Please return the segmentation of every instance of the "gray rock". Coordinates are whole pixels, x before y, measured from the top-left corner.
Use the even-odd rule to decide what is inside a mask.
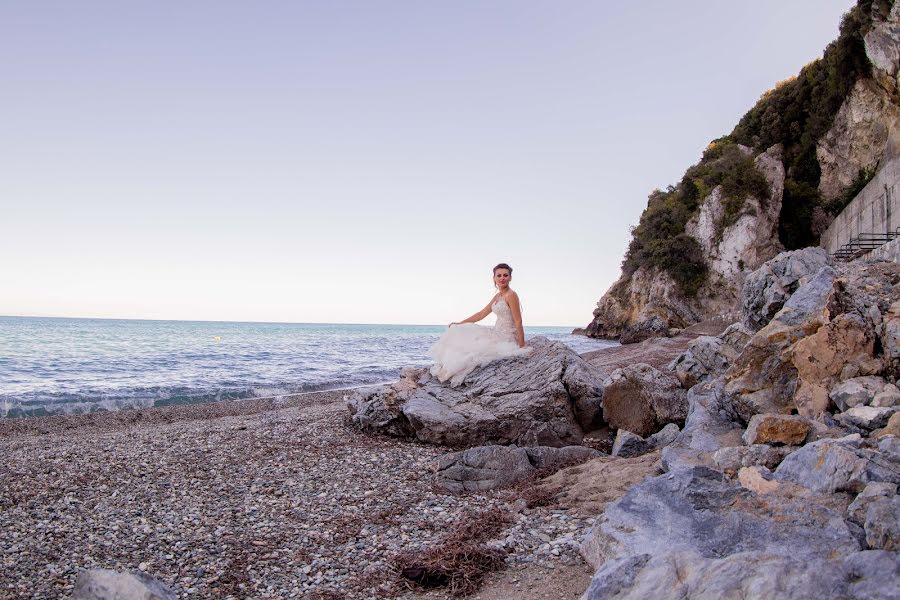
[[[679,427],[673,423],[671,423],[666,425],[663,429],[647,438],[654,449],[667,446],[674,442],[680,432]]]
[[[834,296],[834,284],[837,277],[835,270],[827,266],[812,275],[806,283],[798,288],[785,303],[782,309],[776,315],[778,321],[784,325],[791,326],[801,325],[808,321],[811,317],[815,317],[825,312],[832,301]]]
[[[900,407],[885,407],[863,406],[856,406],[842,413],[835,415],[835,419],[842,424],[846,426],[855,427],[871,431],[885,426],[893,414],[900,411]]]
[[[900,390],[893,384],[886,384],[882,390],[875,395],[870,404],[871,406],[878,407],[889,407],[900,406]]]
[[[752,336],[752,332],[741,323],[734,323],[718,336],[700,336],[690,343],[687,350],[669,364],[667,368],[672,371],[686,389],[698,383],[710,380],[724,373]]]
[[[750,330],[757,331],[766,325],[782,308],[790,296],[813,275],[832,262],[825,249],[819,248],[805,248],[805,249],[781,253],[764,264],[746,278],[741,295],[741,306],[743,322]]]
[[[717,450],[713,456],[713,461],[716,467],[732,477],[743,467],[760,466],[773,470],[781,463],[786,456],[798,448],[787,446],[773,446],[766,444],[758,444],[748,446],[726,447]]]
[[[679,429],[677,425],[670,423],[661,430],[645,439],[630,432],[623,429],[618,430],[611,454],[613,456],[625,458],[638,456],[668,445],[674,441],[679,433]]]
[[[900,301],[895,301],[890,306],[882,325],[881,340],[885,357],[894,370],[895,374],[900,370]]]
[[[667,368],[672,371],[684,387],[688,389],[700,382],[707,381],[726,369],[729,363],[721,351],[722,340],[715,336],[701,336],[690,342],[688,349],[669,364]]]
[[[484,491],[513,484],[535,476],[542,471],[557,469],[568,465],[586,461],[602,455],[598,450],[580,446],[573,446],[561,448],[547,447],[522,448],[506,446],[491,445],[478,447],[443,455],[438,460],[436,478],[436,486],[454,493]]]
[[[615,429],[624,429],[643,437],[653,434],[669,423],[683,424],[687,414],[687,405],[686,394],[679,381],[673,375],[661,371],[644,362],[614,370],[604,384],[602,408],[605,421]]]
[[[744,552],[717,559],[682,553],[668,553],[653,557],[647,554],[609,562],[597,571],[584,597],[590,600],[643,600],[649,598],[715,599],[736,597],[747,598],[773,598],[797,600],[818,600],[826,598],[840,598],[850,600],[898,599],[896,582],[900,572],[900,560],[897,553],[879,551],[853,552],[842,560],[828,560],[824,558],[805,559],[761,552]]]
[[[845,411],[852,407],[869,405],[875,396],[885,388],[887,382],[883,378],[876,376],[864,376],[846,380],[833,387],[829,393],[829,397],[840,411]],[[900,396],[900,390],[897,395]]]
[[[852,554],[845,559],[843,565],[844,580],[847,584],[846,596],[854,600],[900,600],[897,582],[900,578],[900,553],[881,550],[869,550]]]
[[[864,527],[866,535],[866,542],[871,549],[878,549],[892,551],[900,550],[900,497],[895,496],[889,498],[885,497],[876,499],[870,503],[866,512]]]
[[[516,444],[522,446],[563,446],[580,444],[584,432],[602,425],[601,413],[602,383],[595,378],[589,366],[572,350],[563,344],[536,337],[528,341],[534,350],[529,356],[498,360],[474,371],[458,387],[452,388],[421,372],[416,378],[410,377],[375,391],[370,390],[354,393],[348,403],[352,423],[362,430],[402,437],[414,437],[424,442],[457,446],[471,446],[487,444]]]
[[[865,445],[857,434],[838,439],[824,439],[808,444],[785,458],[774,472],[779,480],[793,482],[820,493],[833,493],[837,491],[861,492],[869,482],[878,481],[893,483],[900,483],[900,458],[879,448]]]
[[[644,438],[624,429],[619,429],[616,435],[611,453],[612,456],[620,457],[624,458],[638,456],[651,451],[651,447]]]
[[[599,567],[608,561],[645,554],[653,556],[671,553],[688,553],[709,559],[749,552],[759,552],[807,560],[817,557],[837,558],[859,550],[859,544],[839,512],[826,505],[776,494],[759,495],[725,479],[721,473],[702,466],[672,471],[661,476],[645,480],[608,507],[592,530],[591,537],[583,548],[583,554],[590,564]]]
[[[687,394],[689,408],[685,426],[672,443],[662,450],[662,463],[664,470],[673,470],[677,468],[700,465],[713,466],[713,453],[723,447],[742,445],[741,435],[742,427],[734,421],[723,402],[722,379],[718,378],[709,382],[698,384],[691,388]]]
[[[849,506],[847,510],[849,520],[861,526],[865,524],[866,514],[869,506],[872,502],[881,498],[888,498],[897,494],[897,485],[892,483],[882,482],[870,482],[865,488],[854,500]]]
[[[174,600],[178,597],[160,582],[143,573],[137,572],[121,572],[108,569],[91,569],[79,573],[71,598],[75,600]]]

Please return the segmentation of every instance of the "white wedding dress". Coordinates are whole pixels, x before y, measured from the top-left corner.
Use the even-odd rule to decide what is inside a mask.
[[[473,323],[465,323],[452,326],[431,348],[429,353],[434,362],[430,372],[442,382],[450,380],[451,388],[459,385],[469,373],[477,367],[485,365],[494,360],[505,357],[526,355],[532,350],[528,347],[520,348],[516,341],[516,330],[511,311],[505,300],[500,298],[492,306],[492,311],[496,317],[496,324],[492,327],[480,326]]]

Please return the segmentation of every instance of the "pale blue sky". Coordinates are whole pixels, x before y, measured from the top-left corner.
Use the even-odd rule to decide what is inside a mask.
[[[512,0],[476,2],[69,2],[9,1],[0,3],[0,152],[0,314],[312,322],[447,323],[479,310],[492,295],[490,268],[498,261],[511,262],[527,325],[585,325],[599,297],[616,278],[627,241],[652,189],[676,182],[710,140],[728,132],[764,91],[820,55],[852,1],[810,0],[593,2]]]

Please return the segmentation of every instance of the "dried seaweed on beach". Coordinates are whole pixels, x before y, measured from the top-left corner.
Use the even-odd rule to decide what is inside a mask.
[[[403,553],[397,557],[395,564],[403,583],[410,587],[413,583],[425,588],[444,587],[455,597],[463,597],[476,591],[487,573],[502,569],[506,552],[501,549],[488,546],[486,542],[499,534],[512,521],[508,512],[497,510],[468,513],[456,527],[429,549],[419,552]]]

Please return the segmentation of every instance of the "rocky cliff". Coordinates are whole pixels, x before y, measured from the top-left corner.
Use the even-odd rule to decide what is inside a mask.
[[[635,232],[620,277],[600,299],[588,326],[580,331],[590,336],[616,338],[626,343],[662,335],[712,317],[737,313],[737,300],[746,276],[780,251],[818,244],[819,233],[874,171],[900,134],[900,2],[860,1],[842,22],[841,37],[827,48],[822,59],[806,66],[798,77],[765,94],[730,135],[713,143],[699,164],[690,168],[679,185],[652,196]],[[753,168],[765,179],[768,190],[750,185],[738,153],[752,159]],[[723,160],[721,148],[731,149],[736,158]],[[666,237],[657,232],[675,230]]]

